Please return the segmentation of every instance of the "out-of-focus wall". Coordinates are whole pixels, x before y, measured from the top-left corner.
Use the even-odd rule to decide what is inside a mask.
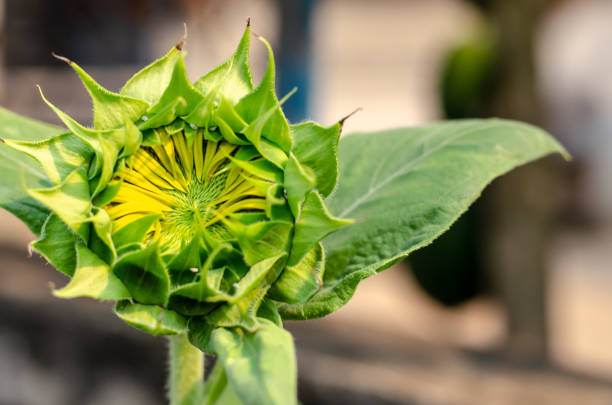
[[[321,1],[314,18],[314,73],[315,77],[311,109],[312,118],[331,124],[359,107],[364,109],[345,123],[345,133],[417,124],[441,118],[440,103],[438,97],[438,79],[442,63],[448,49],[469,35],[478,16],[473,9],[460,1],[450,0],[412,1],[391,0],[375,2],[364,0],[336,0],[332,1]]]

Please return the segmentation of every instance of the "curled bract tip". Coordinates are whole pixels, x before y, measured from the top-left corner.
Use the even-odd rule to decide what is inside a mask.
[[[186,40],[188,34],[187,31],[187,26],[186,22],[183,23],[184,29],[184,34],[183,36],[175,46],[176,49],[180,51],[183,47]]]
[[[345,121],[350,118],[357,113],[363,110],[363,108],[362,107],[358,107],[353,111],[339,120],[338,123],[341,127],[343,126]]]
[[[51,54],[53,57],[70,65],[71,64],[73,63],[69,58],[59,55],[52,51]]]

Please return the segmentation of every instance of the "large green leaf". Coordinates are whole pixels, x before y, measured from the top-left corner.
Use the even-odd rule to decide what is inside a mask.
[[[287,331],[268,320],[259,318],[260,326],[255,333],[246,332],[240,328],[231,329],[227,328],[218,328],[213,331],[210,340],[210,345],[221,361],[225,370],[230,387],[240,399],[244,405],[297,405],[296,374],[296,366],[295,355],[292,337]]]
[[[4,108],[0,107],[0,138],[6,140],[29,141],[33,142],[46,140],[65,132],[65,129],[39,121],[23,117]]]
[[[1,207],[11,212],[26,224],[34,234],[40,235],[44,223],[49,214],[48,208],[29,196],[22,186],[22,179],[27,184],[31,186],[45,187],[51,185],[44,171],[38,162],[24,153],[12,149],[0,141],[0,172],[3,174],[0,177],[0,207]]]
[[[405,257],[411,252],[428,244],[447,229],[469,206],[492,180],[515,167],[554,152],[567,156],[565,150],[549,135],[536,127],[512,121],[492,119],[434,123],[426,126],[391,130],[375,133],[359,133],[342,138],[339,145],[340,179],[338,188],[326,201],[331,212],[341,218],[355,218],[357,223],[340,230],[324,240],[327,257],[323,289],[304,305],[282,305],[280,311],[285,319],[307,319],[325,316],[342,306],[351,298],[359,281],[387,268]]]
[[[5,208],[23,221],[35,234],[39,235],[43,224],[49,214],[49,210],[27,194],[22,186],[22,178],[28,186],[37,187],[47,187],[51,184],[40,164],[34,159],[24,153],[14,150],[3,143],[3,141],[45,141],[66,131],[62,128],[20,116],[1,107],[0,108],[0,170],[2,174],[0,181],[0,207]]]

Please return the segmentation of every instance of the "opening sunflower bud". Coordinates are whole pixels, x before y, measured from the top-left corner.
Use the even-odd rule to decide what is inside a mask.
[[[238,327],[254,333],[264,318],[279,324],[278,305],[306,302],[321,288],[325,256],[320,239],[350,222],[332,217],[323,200],[334,188],[337,176],[337,146],[341,123],[326,127],[310,122],[290,126],[281,110],[282,102],[275,94],[275,65],[270,45],[260,37],[269,54],[268,66],[260,84],[254,86],[248,61],[250,34],[248,25],[236,51],[228,60],[192,84],[185,72],[183,42],[132,77],[117,94],[106,90],[73,61],[58,56],[75,70],[91,97],[94,109],[94,128],[85,128],[44,98],[69,130],[41,142],[10,141],[6,144],[27,153],[39,161],[53,186],[46,188],[27,188],[29,195],[47,208],[50,214],[41,229],[41,238],[32,246],[72,280],[54,294],[66,298],[83,296],[120,301],[115,312],[129,324],[153,334],[179,334],[196,328],[200,331],[223,327]]]

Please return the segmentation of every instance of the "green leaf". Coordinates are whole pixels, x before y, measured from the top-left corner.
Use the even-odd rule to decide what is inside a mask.
[[[296,221],[289,265],[296,265],[306,254],[311,249],[324,237],[353,222],[352,220],[346,220],[333,217],[327,209],[320,195],[316,192],[310,192],[306,197],[303,204],[300,216]]]
[[[43,141],[59,135],[65,132],[63,128],[21,116],[6,109],[0,107],[0,121],[2,124],[0,127],[0,138],[6,140],[37,142]]]
[[[212,93],[216,96],[220,96],[234,104],[240,99],[253,90],[253,82],[250,71],[249,60],[250,32],[250,25],[247,25],[237,49],[230,59],[217,67],[195,82],[194,85],[200,92],[206,96]]]
[[[565,150],[545,132],[533,126],[511,121],[493,119],[444,122],[417,127],[350,135],[342,138],[339,145],[340,185],[327,201],[330,211],[342,218],[351,217],[359,219],[357,223],[333,234],[324,240],[327,257],[324,288],[304,305],[284,305],[280,309],[284,319],[307,319],[325,316],[345,304],[350,298],[360,280],[385,269],[405,257],[411,252],[430,243],[454,222],[480,194],[484,187],[497,177],[518,166],[556,151],[567,157]]]
[[[135,121],[139,119],[149,106],[147,102],[123,95],[111,92],[101,86],[77,64],[66,59],[70,66],[75,70],[91,97],[93,105],[94,119],[94,127],[97,129],[113,129],[123,126],[126,120]]]
[[[115,307],[115,312],[117,316],[130,325],[145,332],[155,335],[173,335],[183,333],[187,330],[187,320],[183,317],[175,312],[155,305],[146,305],[124,301],[119,301]]]
[[[114,272],[130,292],[133,298],[140,303],[149,304],[166,305],[168,298],[168,291],[170,286],[170,282],[168,274],[159,252],[159,247],[155,244],[151,244],[144,249],[128,253],[119,258],[114,266]]]
[[[290,126],[293,139],[293,147],[292,152],[297,158],[301,165],[308,167],[313,172],[316,179],[316,186],[319,192],[325,197],[329,195],[336,185],[338,174],[338,163],[337,158],[338,146],[338,142],[341,130],[341,125],[337,123],[328,127],[325,127],[313,122],[306,122]]]
[[[213,331],[210,338],[210,345],[223,365],[231,388],[245,405],[297,405],[297,376],[295,356],[293,341],[290,333],[266,319],[259,319],[260,327],[255,333],[248,333],[241,329],[218,328]]]
[[[103,261],[85,246],[78,244],[76,246],[76,269],[72,278],[66,286],[59,290],[54,291],[54,295],[61,298],[65,298],[88,297],[103,300],[113,300],[128,299],[132,297],[121,282],[112,272],[110,266]]]
[[[12,149],[0,141],[0,170],[3,174],[0,177],[0,206],[12,213],[25,223],[34,234],[40,235],[43,225],[49,214],[49,209],[39,202],[27,194],[22,184],[22,178],[29,185],[41,187],[47,187],[51,185],[40,164],[35,160],[29,156],[23,153]]]
[[[173,47],[166,55],[147,66],[133,76],[124,86],[121,90],[119,94],[148,102],[150,106],[156,105],[162,95],[168,87],[176,64],[183,53],[178,47]]]
[[[68,276],[72,277],[75,271],[77,259],[76,256],[76,246],[78,237],[73,230],[68,227],[56,214],[50,214],[44,224],[40,237],[36,241],[32,242],[31,247],[45,258],[54,268]]]

